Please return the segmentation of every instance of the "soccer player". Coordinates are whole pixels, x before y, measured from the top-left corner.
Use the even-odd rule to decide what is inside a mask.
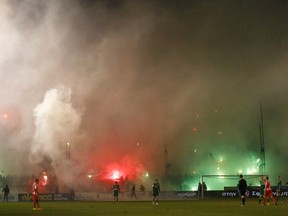
[[[39,200],[38,193],[38,189],[39,179],[35,179],[35,180],[32,186],[33,203],[33,210],[37,210],[40,209]]]
[[[152,203],[154,206],[154,204],[158,205],[159,203],[159,199],[160,185],[158,179],[155,179],[155,180],[152,186],[152,195],[153,199]]]
[[[277,203],[273,196],[271,185],[270,180],[269,182],[269,178],[267,175],[266,179],[265,184],[264,194],[263,205],[266,205],[266,200],[268,196],[271,199],[275,205],[277,205]]]
[[[281,177],[279,176],[277,176],[277,181],[276,196],[276,202],[278,202],[281,195],[281,190],[282,184]]]
[[[247,185],[247,183],[245,179],[244,179],[242,174],[240,174],[239,178],[240,176],[240,179],[238,185],[239,192],[241,197],[242,203],[241,207],[242,206],[245,206],[245,196]]]
[[[259,199],[259,203],[260,205],[263,200],[264,194],[265,184],[265,180],[264,176],[261,176],[260,181],[260,190]]]
[[[117,181],[114,182],[116,183],[112,186],[113,192],[113,204],[115,204],[115,202],[118,202],[118,198],[120,190],[120,187]]]

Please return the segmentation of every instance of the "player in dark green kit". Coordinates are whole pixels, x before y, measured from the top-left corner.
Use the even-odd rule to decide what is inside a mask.
[[[265,183],[265,179],[264,176],[261,176],[260,181],[260,188],[259,199],[259,203],[260,205],[262,201],[264,196]]]
[[[277,176],[277,180],[276,195],[276,200],[278,203],[280,196],[281,198],[281,192],[282,182],[280,176]]]
[[[113,192],[113,204],[116,202],[118,202],[118,198],[120,190],[120,187],[117,181],[116,181],[114,185],[112,186]]]
[[[155,179],[155,180],[152,186],[152,193],[153,199],[152,203],[154,206],[154,204],[158,205],[159,201],[160,183],[159,185],[158,179]]]

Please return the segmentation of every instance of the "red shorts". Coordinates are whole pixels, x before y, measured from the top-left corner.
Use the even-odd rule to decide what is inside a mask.
[[[38,201],[38,195],[33,195],[33,199],[34,201]]]
[[[272,189],[271,188],[267,188],[269,189],[265,190],[264,196],[266,197],[270,197],[274,194],[272,194]]]

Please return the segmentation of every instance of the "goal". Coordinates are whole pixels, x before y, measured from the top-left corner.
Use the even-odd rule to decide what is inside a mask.
[[[201,180],[201,193],[199,194],[203,200],[204,198],[204,194],[206,190],[211,191],[221,191],[226,189],[229,188],[237,189],[237,185],[239,181],[239,175],[202,175]],[[247,186],[251,186],[251,187],[260,185],[260,177],[263,176],[268,176],[266,175],[243,175],[244,178],[247,182]]]

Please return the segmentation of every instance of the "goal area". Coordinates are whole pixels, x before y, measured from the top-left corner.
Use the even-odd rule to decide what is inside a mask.
[[[197,195],[203,199],[205,194],[205,191],[219,191],[235,189],[237,190],[237,186],[240,179],[239,175],[202,175],[201,180],[198,185],[200,185],[198,189],[200,193],[197,193],[200,195]],[[243,177],[246,181],[248,187],[254,187],[252,186],[258,187],[260,184],[260,180],[261,176],[268,176],[266,175],[243,175]]]

